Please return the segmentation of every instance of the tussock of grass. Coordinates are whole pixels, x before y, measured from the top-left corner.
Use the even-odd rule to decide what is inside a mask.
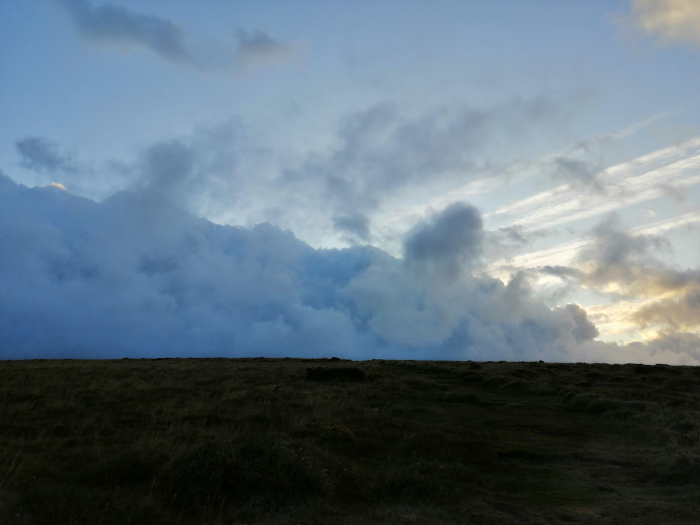
[[[365,376],[364,371],[356,367],[317,367],[313,368],[307,368],[306,373],[306,380],[311,381],[328,381],[335,380],[361,382],[365,380]]]

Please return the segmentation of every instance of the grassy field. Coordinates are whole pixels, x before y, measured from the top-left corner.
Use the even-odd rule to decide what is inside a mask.
[[[589,523],[697,523],[700,507],[700,369],[690,367],[584,364],[308,360],[292,359],[127,359],[118,361],[0,361],[0,524],[227,524],[424,523],[428,524]]]

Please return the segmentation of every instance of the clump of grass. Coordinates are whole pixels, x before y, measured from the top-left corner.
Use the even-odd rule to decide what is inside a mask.
[[[159,476],[159,488],[178,506],[189,509],[205,506],[219,505],[227,501],[244,504],[256,499],[267,500],[267,504],[278,505],[302,498],[307,498],[321,493],[323,485],[319,472],[311,468],[312,460],[302,446],[283,444],[271,441],[249,443],[239,448],[220,443],[206,443],[190,450],[186,450],[164,467]]]
[[[122,485],[149,483],[154,478],[162,464],[167,460],[167,456],[161,452],[155,451],[143,451],[131,449],[127,449],[106,455],[95,464],[86,468],[79,473],[79,478],[86,483],[96,486],[112,487]]]
[[[307,368],[306,373],[306,381],[328,381],[337,380],[344,381],[361,382],[365,380],[365,376],[364,371],[356,367],[317,367],[313,368]]]
[[[315,437],[328,438],[342,440],[354,439],[354,435],[351,430],[346,427],[339,425],[324,425],[314,421],[307,423],[306,429],[307,434]]]
[[[449,403],[479,404],[481,400],[478,395],[470,392],[461,392],[457,391],[459,392],[447,393],[443,396],[443,401]]]

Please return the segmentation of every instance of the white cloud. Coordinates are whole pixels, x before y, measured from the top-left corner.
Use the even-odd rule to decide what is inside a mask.
[[[700,3],[696,0],[632,0],[632,10],[630,14],[622,19],[622,23],[631,24],[639,30],[656,37],[661,44],[682,43],[700,44]]]

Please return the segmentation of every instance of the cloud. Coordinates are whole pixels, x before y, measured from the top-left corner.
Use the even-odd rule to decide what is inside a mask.
[[[508,225],[518,224],[524,226],[537,225],[538,228],[545,228],[610,212],[635,204],[648,201],[662,196],[673,195],[672,188],[700,183],[700,137],[696,137],[680,145],[669,147],[618,165],[609,167],[596,175],[595,179],[606,191],[584,193],[570,184],[547,190],[502,207],[488,214],[488,218],[496,218]]]
[[[61,150],[60,146],[55,142],[43,137],[32,136],[28,136],[15,142],[16,147],[21,156],[21,166],[37,173],[47,172],[52,173],[59,171],[71,171],[75,170],[71,155]]]
[[[183,210],[176,202],[152,198],[151,193],[169,182],[153,164],[152,186],[116,194],[100,203],[51,187],[26,188],[0,175],[0,288],[0,358],[61,357],[100,358],[178,356],[340,356],[358,359],[377,357],[452,359],[519,359],[576,360],[592,332],[580,310],[568,308],[552,310],[530,298],[523,287],[465,273],[458,279],[447,280],[434,273],[422,272],[371,246],[334,250],[313,249],[292,234],[264,222],[250,229],[217,225]],[[467,205],[436,217],[409,239],[410,252],[416,261],[476,255],[480,220],[475,210]],[[180,150],[181,165],[187,165],[187,152]],[[187,178],[193,171],[181,170],[179,176]]]
[[[296,57],[298,52],[292,46],[274,39],[264,32],[260,31],[249,32],[240,28],[237,33],[238,45],[236,52],[237,60],[243,70],[247,70],[253,68],[276,65],[284,63]]]
[[[617,215],[611,214],[591,230],[589,242],[581,244],[572,266],[543,266],[539,270],[546,274],[579,281],[584,286],[604,292],[643,298],[652,298],[671,293],[681,293],[687,286],[700,281],[700,270],[693,269],[679,270],[666,265],[653,256],[656,253],[670,250],[671,246],[668,240],[663,236],[654,234],[635,234],[625,231]]]
[[[83,38],[98,43],[122,45],[148,48],[164,59],[174,63],[192,63],[192,58],[186,46],[184,31],[170,20],[156,16],[140,14],[123,7],[110,4],[105,4],[97,8],[88,0],[61,0],[62,5],[68,10],[76,27]]]
[[[70,189],[74,193],[101,199],[133,183],[134,179],[137,175],[131,167],[121,162],[114,161],[107,163],[99,169],[95,169],[88,163],[79,161],[74,153],[68,151],[53,140],[44,137],[28,136],[15,141],[15,146],[20,156],[20,166],[35,173],[35,182],[40,185],[51,183]],[[60,182],[54,180],[59,178]]]
[[[674,330],[683,330],[694,329],[700,326],[700,272],[696,272],[694,280],[687,282],[682,296],[678,298],[664,299],[647,304],[637,310],[632,316],[633,320],[643,327],[654,325],[665,327],[669,327]]]
[[[474,206],[456,202],[431,218],[415,226],[408,234],[404,242],[404,258],[410,264],[424,265],[431,263],[437,266],[439,270],[452,277],[456,276],[463,267],[470,268],[483,252],[483,225],[480,214]]]
[[[369,225],[369,219],[366,215],[359,213],[356,214],[344,215],[333,217],[333,226],[336,231],[340,231],[365,241],[369,240],[370,236]]]
[[[564,307],[571,316],[575,323],[575,327],[572,331],[572,334],[575,340],[579,343],[592,340],[599,336],[599,332],[594,323],[589,320],[587,316],[587,312],[578,304],[571,303]]]
[[[244,71],[256,68],[281,64],[295,58],[299,54],[294,47],[274,39],[262,31],[249,32],[240,28],[236,34],[238,46],[230,45],[218,40],[211,40],[205,45],[193,45],[191,38],[184,29],[169,19],[153,15],[145,15],[126,8],[108,3],[96,7],[90,0],[60,0],[82,38],[89,42],[105,45],[112,45],[124,48],[146,48],[161,58],[173,64],[192,66],[203,71],[234,68]]]
[[[310,154],[285,169],[283,177],[276,181],[278,189],[288,187],[296,198],[309,199],[330,207],[336,216],[357,212],[367,214],[376,212],[387,199],[425,199],[426,194],[440,194],[470,179],[493,173],[500,166],[512,160],[526,144],[560,124],[564,117],[561,102],[541,95],[530,99],[515,98],[488,108],[478,108],[462,105],[433,107],[421,113],[412,113],[392,102],[384,102],[345,115],[338,127],[333,146]]]
[[[662,191],[670,198],[674,201],[677,209],[686,209],[690,207],[690,204],[686,196],[681,187],[670,185],[664,185],[659,186]]]
[[[627,303],[615,313],[616,307],[598,308],[613,314],[607,315],[604,324],[615,330],[623,329],[629,333],[635,327],[645,329],[651,326],[664,334],[681,333],[687,330],[696,330],[700,325],[700,268],[681,269],[672,267],[660,261],[654,254],[670,249],[670,243],[663,236],[655,234],[642,234],[624,231],[617,215],[611,215],[591,230],[588,242],[579,245],[578,252],[570,265],[546,266],[540,267],[539,271],[548,276],[557,277],[571,284],[577,283],[587,289],[629,299],[635,303]]]
[[[418,199],[491,172],[494,164],[504,159],[511,144],[521,144],[561,122],[561,104],[540,96],[528,100],[514,99],[483,110],[464,105],[430,108],[417,114],[392,103],[383,103],[343,115],[329,146],[302,153],[287,152],[267,146],[256,131],[233,117],[219,125],[200,129],[169,143],[149,145],[137,159],[108,166],[79,163],[72,157],[72,165],[80,169],[60,180],[71,192],[97,199],[104,199],[109,193],[97,190],[102,184],[112,192],[134,187],[143,187],[156,172],[145,167],[155,154],[166,167],[163,176],[191,211],[219,222],[252,224],[267,221],[295,229],[298,234],[318,245],[338,244],[350,236],[360,240],[377,239],[374,217],[387,202],[407,198]],[[396,254],[400,253],[400,234],[395,234]]]
[[[568,181],[576,190],[580,191],[585,190],[600,193],[604,193],[605,189],[603,185],[597,177],[602,170],[601,167],[584,160],[574,158],[560,157],[554,158],[554,177]]]
[[[484,246],[485,258],[491,260],[506,259],[508,262],[515,254],[531,247],[535,240],[557,235],[557,232],[541,229],[528,230],[522,226],[516,225],[514,226],[502,227],[492,231],[485,231]]]
[[[649,35],[655,36],[661,44],[685,43],[700,44],[700,4],[695,0],[632,0],[632,12],[621,19],[622,24],[631,25]]]

